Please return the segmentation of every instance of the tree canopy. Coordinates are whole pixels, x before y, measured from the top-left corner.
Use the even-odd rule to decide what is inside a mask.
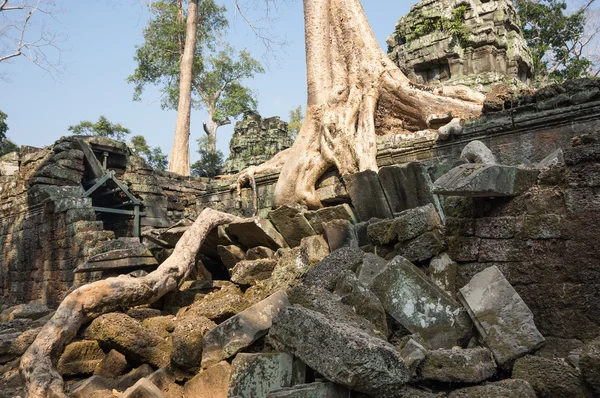
[[[214,149],[214,144],[212,141],[212,137],[208,136],[203,136],[197,140],[198,146],[197,152],[200,154],[200,159],[191,166],[193,176],[213,178],[220,173],[223,165],[223,152]]]
[[[586,30],[588,19],[587,13],[594,0],[590,0],[586,5],[572,12],[568,11],[567,2],[563,0],[516,0],[516,5],[521,22],[524,36],[532,53],[534,62],[534,69],[537,76],[544,75],[560,81],[596,74],[592,67],[593,63],[586,54],[586,50],[593,42],[598,32],[597,30]]]
[[[288,129],[291,139],[295,140],[302,126],[303,121],[304,117],[301,104],[296,108],[290,110],[289,115]]]
[[[121,141],[124,141],[126,135],[130,134],[130,130],[118,123],[111,123],[105,116],[101,115],[97,122],[82,121],[78,124],[69,126],[67,129],[76,135],[93,135],[106,137]]]
[[[140,135],[136,135],[131,137],[130,141],[136,153],[145,159],[148,164],[152,167],[157,170],[166,171],[168,164],[168,159],[167,155],[163,153],[161,147],[150,147],[147,142],[144,136]]]
[[[18,151],[19,147],[5,136],[9,128],[6,122],[8,115],[0,110],[0,157],[8,153]]]

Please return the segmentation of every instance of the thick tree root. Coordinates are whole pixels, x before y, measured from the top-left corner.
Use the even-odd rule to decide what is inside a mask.
[[[193,224],[183,235],[177,244],[172,255],[153,272],[144,277],[138,278],[124,275],[95,282],[78,288],[65,298],[50,321],[44,326],[33,343],[22,357],[20,365],[21,373],[24,379],[29,398],[67,398],[63,386],[63,379],[57,371],[55,365],[64,348],[75,336],[81,326],[102,314],[133,306],[152,303],[167,293],[177,288],[188,276],[194,267],[196,255],[209,232],[216,226],[242,220],[238,217],[210,209],[204,209]]]

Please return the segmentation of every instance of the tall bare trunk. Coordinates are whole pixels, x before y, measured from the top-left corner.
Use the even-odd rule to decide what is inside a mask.
[[[170,155],[169,171],[182,175],[190,176],[190,157],[189,144],[190,128],[191,106],[192,81],[194,56],[196,47],[196,39],[198,23],[198,4],[199,0],[188,0],[188,16],[187,14],[185,45],[180,67],[180,76],[179,99],[178,110],[175,130],[174,143]]]
[[[214,111],[209,110],[208,109],[209,120],[207,124],[206,121],[203,121],[203,128],[205,132],[208,136],[210,140],[210,150],[214,153],[216,150],[216,141],[217,129],[222,126],[231,124],[231,122],[228,118],[220,121],[214,121],[213,118]]]
[[[401,119],[401,124],[408,129],[415,130],[429,128],[428,121],[432,115],[441,115],[451,112],[454,117],[466,118],[478,115],[481,109],[480,104],[439,96],[412,84],[382,51],[369,25],[359,0],[304,0],[308,96],[307,113],[299,135],[286,157],[275,191],[275,205],[298,203],[314,209],[322,206],[314,189],[318,178],[329,168],[336,167],[341,175],[367,170],[377,170],[375,132],[375,121],[378,107],[386,106],[384,122]],[[464,97],[471,95],[466,88],[452,92]]]

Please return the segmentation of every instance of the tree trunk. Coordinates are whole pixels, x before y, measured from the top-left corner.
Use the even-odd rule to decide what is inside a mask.
[[[170,155],[169,171],[186,176],[190,176],[190,155],[189,146],[191,103],[193,69],[194,55],[196,47],[196,39],[198,23],[198,4],[199,0],[188,0],[188,16],[187,14],[185,45],[180,67],[180,78],[178,110],[176,122],[174,142]]]
[[[20,369],[25,382],[29,398],[68,398],[63,389],[63,379],[54,367],[64,348],[75,336],[81,326],[102,314],[120,310],[127,307],[151,303],[157,300],[168,292],[177,288],[188,276],[195,266],[196,255],[209,232],[216,226],[242,220],[235,216],[205,208],[190,228],[185,232],[177,244],[172,255],[153,272],[144,277],[136,278],[126,275],[106,279],[82,286],[71,293],[64,299],[51,320],[46,323],[31,346],[21,358]]]
[[[375,120],[379,108],[385,107],[385,111],[377,123],[401,123],[405,129],[414,131],[431,127],[429,121],[451,113],[453,117],[466,118],[477,116],[481,110],[481,104],[433,94],[431,89],[420,87],[410,82],[381,49],[370,28],[359,0],[304,0],[308,98],[306,117],[297,138],[284,163],[275,191],[275,205],[298,204],[313,208],[321,207],[314,185],[325,171],[334,166],[343,175],[361,171],[378,169],[376,161]],[[481,101],[481,96],[474,94],[466,88],[444,90],[447,95]],[[258,172],[258,167],[251,172]]]
[[[222,126],[231,124],[231,121],[228,119],[226,119],[216,122],[212,119],[212,114],[209,110],[209,122],[203,121],[203,129],[210,139],[211,149],[212,153],[216,151],[216,137],[217,129]]]

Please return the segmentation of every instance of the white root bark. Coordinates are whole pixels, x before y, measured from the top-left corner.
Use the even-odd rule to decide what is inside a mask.
[[[188,276],[194,267],[196,255],[209,232],[216,226],[242,220],[238,217],[210,209],[205,209],[177,243],[172,255],[153,272],[144,277],[136,278],[126,275],[110,278],[85,285],[75,290],[65,298],[50,321],[44,326],[33,343],[22,357],[20,367],[29,398],[66,398],[62,378],[55,368],[55,364],[66,346],[75,336],[81,326],[102,314],[133,306],[152,303],[167,293],[177,288]]]

